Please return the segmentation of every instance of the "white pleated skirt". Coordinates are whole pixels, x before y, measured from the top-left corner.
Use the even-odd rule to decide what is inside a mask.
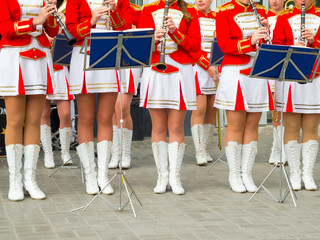
[[[164,108],[180,110],[197,110],[196,99],[196,94],[195,81],[194,77],[192,64],[180,64],[175,61],[168,56],[165,57],[165,62],[179,69],[170,73],[160,73],[151,69],[151,67],[147,68],[144,68],[143,73],[140,92],[140,106],[147,108],[157,108],[162,109]]]
[[[74,47],[73,50],[70,65],[70,79],[69,84],[70,90],[70,94],[74,95],[84,93],[93,93],[114,92],[118,92],[118,87],[119,89],[117,77],[116,70],[105,70],[87,71],[83,71],[84,65],[84,55],[80,53],[81,47]],[[87,66],[89,66],[89,57],[87,57]]]
[[[214,80],[209,76],[208,72],[201,67],[197,64],[193,66],[193,67],[195,79],[196,91],[197,95],[201,94],[204,95],[209,95],[216,94],[216,84]]]
[[[237,66],[229,65],[223,66],[222,69],[219,82],[214,105],[216,108],[235,111],[244,110],[248,112],[262,112],[267,111],[274,110],[273,100],[271,90],[269,85],[268,80],[264,79],[252,78],[249,77],[253,60],[251,57],[250,63],[243,65],[235,65]]]
[[[130,93],[137,94],[137,90],[139,83],[141,68],[135,68],[131,69],[125,69],[121,70],[121,89],[122,93]]]
[[[53,94],[55,91],[55,87],[53,79],[53,67],[50,49],[40,46],[36,38],[32,38],[32,41],[30,45],[22,47],[3,47],[0,52],[0,96],[34,95],[41,94],[45,95],[48,94]],[[22,52],[27,52],[35,55],[22,56]],[[36,58],[41,54],[42,58]]]
[[[320,113],[320,96],[319,92],[320,88],[320,77],[316,77],[312,83],[300,84],[296,82],[285,82],[284,85],[284,109],[283,107],[284,112],[303,113],[307,114],[311,114]],[[282,96],[283,82],[276,81],[276,87],[275,91],[276,101],[276,105],[277,111],[281,111],[282,101]]]
[[[71,100],[73,99],[73,95],[70,95],[69,92],[69,83],[68,85],[69,73],[68,68],[65,66],[54,65],[53,67],[54,69],[54,80],[56,88],[56,90],[55,94],[49,95],[47,95],[47,99],[50,100]]]

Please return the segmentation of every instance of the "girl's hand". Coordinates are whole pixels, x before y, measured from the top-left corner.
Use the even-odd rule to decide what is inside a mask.
[[[36,27],[38,25],[43,25],[49,16],[52,16],[56,9],[56,5],[56,0],[54,1],[52,0],[52,2],[55,2],[55,4],[47,4],[43,7],[41,9],[39,15],[35,18],[33,20],[33,27]]]
[[[260,40],[266,38],[268,34],[268,29],[266,27],[262,27],[262,28],[257,29],[253,34],[251,38],[251,44],[253,45],[257,44]]]
[[[176,29],[176,27],[173,21],[172,17],[168,16],[165,18],[168,19],[164,22],[164,26],[167,27],[168,27],[168,32],[173,33]]]
[[[159,43],[161,40],[163,36],[166,31],[163,29],[161,28],[156,30],[154,36],[155,34],[155,43]]]

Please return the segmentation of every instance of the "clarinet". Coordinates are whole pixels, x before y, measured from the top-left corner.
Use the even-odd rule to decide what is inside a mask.
[[[104,17],[106,17],[105,21],[105,25],[107,30],[112,30],[111,27],[112,29],[112,24],[110,16],[110,10],[109,10],[106,16]],[[110,4],[106,3],[105,4],[105,0],[103,0],[102,5],[103,6],[105,6],[110,7]]]
[[[256,17],[257,22],[259,26],[259,28],[264,27],[260,20],[260,16],[261,17],[257,10],[255,5],[253,1],[254,0],[251,0],[249,1],[252,9]],[[267,44],[271,44],[271,39],[269,35],[267,34],[269,33],[265,33],[268,35],[264,38]]]
[[[165,30],[166,30],[166,31],[162,37],[161,44],[160,56],[159,61],[156,65],[156,68],[161,71],[162,71],[166,70],[167,66],[165,63],[165,52],[166,40],[166,36],[167,29],[164,25],[165,20],[166,22],[166,17],[168,16],[169,6],[169,0],[165,0],[165,5],[163,17],[162,26],[161,28]]]
[[[300,32],[300,36],[299,40],[303,42],[305,42],[305,38],[302,37],[303,31],[304,28],[305,30],[305,6],[303,3],[301,6],[301,19]]]
[[[77,39],[73,37],[66,27],[66,26],[62,20],[58,12],[57,11],[56,9],[53,14],[53,15],[60,26],[65,35],[66,36],[68,45],[72,46],[73,45],[77,43]],[[47,0],[45,1],[49,4],[51,4],[52,3]]]

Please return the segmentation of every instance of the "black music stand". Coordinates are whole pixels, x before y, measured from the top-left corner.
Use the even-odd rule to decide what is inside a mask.
[[[219,79],[218,66],[220,66],[222,63],[222,59],[223,61],[224,54],[218,45],[217,39],[215,38],[213,44],[212,42],[210,57],[210,61],[209,65],[212,66],[214,66],[216,69],[216,77],[217,81]],[[224,150],[217,159],[209,166],[207,170],[209,170],[215,165],[219,162],[220,162],[226,166],[228,166],[228,164],[226,161],[222,160],[222,158],[225,154],[225,152]],[[218,127],[218,142],[220,138],[221,140],[221,121],[220,116],[221,118],[220,109],[217,109]],[[219,146],[220,152],[222,147],[221,147],[219,142]]]
[[[84,71],[106,70],[110,69],[119,71],[119,84],[122,86],[120,70],[128,68],[138,68],[150,66],[152,54],[154,47],[154,29],[130,29],[132,30],[118,31],[111,31],[91,30],[91,37],[86,38],[80,52],[84,54]],[[121,211],[130,203],[135,218],[136,215],[131,196],[134,195],[142,208],[142,204],[129,183],[122,169],[122,151],[120,151],[120,156],[119,171],[114,174],[113,175],[105,187],[101,189],[99,193],[86,205],[72,210],[71,211],[81,210],[85,211],[94,200],[99,197],[116,210]],[[119,175],[119,202],[117,206],[110,201],[101,196],[102,191]],[[121,120],[120,121],[121,130],[120,139],[120,146],[122,146],[123,128],[122,103],[122,90],[120,90]],[[127,200],[122,203],[122,185],[123,183],[127,196]],[[88,64],[87,60],[88,56],[90,59]],[[89,49],[89,42],[90,40],[90,52]]]
[[[304,83],[311,83],[315,76],[316,70],[312,72],[313,68],[318,70],[319,62],[319,55],[320,57],[319,49],[315,49],[302,47],[277,45],[270,45],[262,44],[261,48],[258,49],[254,61],[253,66],[251,70],[250,77],[270,79],[274,79],[282,82],[281,116],[281,128],[282,130],[283,124],[284,92],[284,87],[285,81],[290,81]],[[282,159],[282,155],[283,147],[281,147],[280,158],[280,162],[277,162],[272,169],[259,186],[255,192],[250,198],[249,201],[251,201],[258,191],[262,188],[266,191],[274,201],[282,204],[290,192],[295,207],[297,207],[296,200],[297,198],[294,192]],[[274,196],[264,185],[264,184],[278,166],[280,170],[280,186],[279,199]],[[282,192],[282,174],[284,174],[287,185],[288,186],[283,195]],[[280,139],[283,139],[283,134],[281,129]]]

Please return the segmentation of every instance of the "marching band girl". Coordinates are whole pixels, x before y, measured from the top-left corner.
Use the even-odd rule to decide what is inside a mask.
[[[118,86],[116,74],[115,70],[90,71],[84,72],[83,69],[84,56],[80,54],[80,50],[85,38],[89,36],[91,28],[106,29],[106,24],[111,22],[113,30],[121,30],[131,28],[132,23],[129,2],[128,0],[111,1],[97,0],[88,1],[84,0],[68,0],[66,8],[66,24],[69,31],[78,41],[73,50],[70,66],[70,94],[76,94],[77,105],[78,109],[78,139],[79,145],[77,149],[78,154],[83,165],[86,177],[86,192],[89,194],[95,194],[99,192],[98,185],[104,189],[103,194],[112,194],[114,191],[110,184],[106,186],[108,182],[108,166],[110,158],[112,143],[112,117],[117,96]],[[95,104],[96,94],[94,93],[98,93],[97,117],[98,131],[97,135],[98,167],[98,181],[96,177],[94,156],[94,135],[93,128],[95,116]]]
[[[187,109],[192,110],[196,110],[196,100],[195,83],[192,66],[193,59],[189,52],[192,51],[199,51],[201,39],[198,19],[197,18],[192,7],[182,0],[170,0],[170,6],[168,16],[163,20],[165,0],[159,0],[143,6],[138,28],[151,28],[155,29],[155,35],[156,51],[153,52],[152,59],[153,65],[149,68],[144,69],[141,88],[141,106],[149,109],[152,122],[152,147],[154,158],[158,171],[158,180],[153,192],[157,193],[165,193],[168,183],[170,184],[174,194],[184,194],[185,191],[181,184],[180,177],[180,171],[185,148],[184,137],[184,129],[183,125]],[[161,45],[160,41],[165,31],[161,26],[163,25],[169,30],[166,36],[165,56],[166,70],[158,70],[155,64],[159,61]],[[167,128],[169,132],[169,144],[167,144]],[[168,154],[169,156],[169,172],[168,169]]]
[[[133,131],[133,125],[131,116],[130,112],[131,102],[133,95],[137,93],[137,91],[141,69],[139,68],[135,68],[133,69],[125,69],[121,70],[121,76],[122,84],[119,89],[119,91],[121,87],[123,93],[122,96],[122,106],[120,104],[120,94],[118,96],[115,108],[115,112],[113,118],[113,134],[112,155],[111,160],[109,164],[109,168],[112,169],[119,167],[120,157],[120,129],[121,109],[122,107],[123,126],[122,151],[122,168],[129,168],[131,163],[131,146]],[[130,8],[132,16],[132,25],[134,29],[137,26],[141,11],[141,7],[134,4],[130,3]]]
[[[280,126],[281,112],[274,110],[272,114],[273,136],[273,143],[270,156],[269,159],[269,163],[272,164],[276,163],[280,161],[280,156],[281,148],[283,143],[283,139],[281,139],[281,130]],[[269,0],[270,8],[267,14],[267,18],[270,25],[270,36],[272,40],[273,32],[277,19],[278,16],[284,12],[284,4],[285,0]],[[269,83],[274,97],[275,84],[275,80],[269,80]],[[285,157],[284,150],[282,153],[282,161],[286,163]]]
[[[266,111],[273,110],[273,105],[270,87],[267,80],[250,78],[248,76],[250,72],[256,49],[256,45],[267,36],[268,28],[268,23],[266,17],[266,10],[262,5],[255,4],[256,9],[261,17],[260,22],[266,27],[260,27],[253,12],[252,8],[249,4],[249,0],[233,0],[217,8],[216,25],[216,31],[218,43],[220,47],[225,54],[223,59],[221,75],[215,101],[215,107],[226,110],[228,124],[225,135],[225,147],[226,155],[229,167],[229,182],[234,192],[253,192],[257,189],[252,178],[252,170],[257,152],[258,128],[261,112]]]
[[[284,137],[285,151],[290,170],[290,180],[294,190],[301,190],[301,181],[300,158],[302,151],[302,161],[303,165],[302,172],[302,178],[306,190],[316,190],[317,188],[313,178],[313,170],[318,151],[319,143],[318,129],[320,108],[320,96],[318,92],[320,88],[320,80],[318,76],[312,83],[302,84],[294,82],[285,82],[284,109],[284,121],[285,127]],[[320,48],[320,35],[319,31],[320,17],[320,9],[314,6],[312,0],[295,0],[295,7],[288,10],[279,16],[275,28],[273,42],[275,44],[288,45],[305,46],[315,48]],[[276,82],[276,105],[278,110],[281,110],[282,88],[282,82]],[[301,4],[305,4],[305,29],[301,24]],[[300,143],[300,129],[302,129],[302,143]]]
[[[40,147],[40,121],[46,95],[54,93],[53,70],[50,49],[50,44],[45,32],[51,37],[56,36],[59,30],[59,26],[52,15],[56,8],[56,0],[52,0],[50,4],[45,5],[43,0],[2,0],[0,3],[1,14],[0,15],[0,32],[2,36],[0,43],[1,50],[0,55],[0,95],[5,96],[6,109],[7,113],[7,124],[5,138],[7,157],[9,172],[9,190],[8,199],[14,201],[19,201],[24,199],[23,186],[33,199],[43,199],[47,197],[39,188],[36,181],[36,170]],[[21,171],[23,150],[24,152],[24,178],[22,184],[22,176]]]
[[[72,127],[70,105],[70,101],[73,100],[73,95],[69,95],[69,83],[68,85],[69,73],[67,66],[55,65],[54,63],[53,67],[54,73],[54,77],[56,88],[56,93],[52,95],[47,95],[47,100],[46,100],[41,119],[41,124],[40,137],[41,143],[44,153],[44,168],[55,168],[54,155],[52,149],[51,125],[50,121],[51,107],[51,100],[55,100],[57,108],[59,119],[59,135],[61,150],[61,158],[64,163],[68,162],[67,165],[72,165],[72,160],[70,160],[70,144],[72,132]],[[61,18],[65,23],[65,16],[63,13],[59,12]],[[54,39],[47,36],[51,44]]]
[[[208,150],[209,144],[212,138],[216,120],[216,110],[213,105],[216,91],[216,85],[215,81],[216,75],[216,71],[214,66],[209,66],[209,56],[211,49],[211,45],[214,40],[215,34],[215,21],[216,13],[210,10],[210,5],[213,0],[196,0],[197,14],[199,19],[201,35],[201,50],[196,53],[191,53],[196,63],[194,66],[194,72],[196,84],[197,102],[197,110],[192,111],[191,120],[191,131],[195,147],[196,155],[196,160],[198,165],[206,165],[208,161],[212,161],[212,159],[209,155]]]

